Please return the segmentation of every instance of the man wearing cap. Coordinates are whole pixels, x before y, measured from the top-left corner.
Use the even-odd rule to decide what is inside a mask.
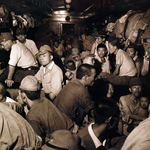
[[[8,32],[4,32],[6,33],[1,33],[0,37],[1,41],[1,45],[2,45],[4,49],[9,50],[11,49],[10,55],[10,59],[8,63],[9,65],[0,76],[0,81],[6,83],[8,87],[10,87],[12,86],[14,82],[19,83],[20,83],[23,78],[27,75],[35,75],[35,74],[38,70],[38,64],[35,58],[35,57],[31,51],[23,44],[19,42],[18,42],[14,44],[12,35]]]
[[[38,50],[36,45],[34,41],[30,39],[27,39],[26,36],[27,36],[24,28],[17,28],[15,34],[15,35],[17,39],[17,43],[21,43],[25,45],[32,53],[34,56],[38,53]]]
[[[137,78],[131,78],[129,85],[130,85],[129,90],[131,93],[127,95],[123,96],[120,97],[119,103],[119,107],[121,114],[121,119],[123,124],[122,127],[122,131],[121,131],[124,135],[128,135],[129,134],[127,130],[128,126],[128,124],[131,124],[133,118],[134,119],[136,120],[135,116],[133,114],[134,110],[139,107],[139,98],[142,92],[143,82],[142,83],[141,79]]]
[[[13,35],[12,37],[11,33],[8,32],[4,33],[2,32],[0,36],[0,44],[2,41],[3,43],[2,42],[1,47],[0,50],[1,48],[0,53],[0,69],[3,69],[7,67],[8,65],[9,58],[10,54],[10,48],[11,50],[10,45],[12,45],[14,43],[13,39]],[[3,42],[4,41],[8,41],[7,42]]]
[[[53,101],[62,88],[63,78],[63,73],[61,69],[54,63],[53,58],[52,52],[51,48],[47,45],[42,45],[44,46],[41,46],[39,51],[37,55],[39,61],[42,66],[41,65],[40,69],[35,76],[38,80],[41,84],[42,82],[43,90],[46,95],[46,97]]]
[[[73,126],[71,119],[61,112],[60,111],[53,103],[46,98],[44,97],[40,98],[40,84],[37,79],[33,76],[29,75],[30,76],[27,76],[22,80],[19,88],[20,88],[19,96],[23,103],[26,104],[29,109],[29,111],[27,114],[26,118],[27,120],[33,128],[36,133],[43,138],[43,143],[46,139],[45,138],[49,137],[49,134],[57,130],[65,129],[68,130]]]
[[[53,132],[50,137],[48,141],[47,141],[45,145],[43,145],[41,149],[44,150],[84,150],[82,146],[81,148],[81,141],[80,137],[76,134],[71,132],[72,131],[64,130],[58,130],[54,132]]]
[[[60,92],[57,96],[55,100],[54,99],[54,104],[64,113],[72,119],[77,125],[82,126],[84,116],[90,113],[93,107],[93,102],[89,93],[87,89],[88,86],[92,86],[95,80],[96,73],[95,68],[91,65],[87,64],[83,64],[79,66],[76,73],[76,79],[75,79],[71,81],[67,84],[65,86]]]

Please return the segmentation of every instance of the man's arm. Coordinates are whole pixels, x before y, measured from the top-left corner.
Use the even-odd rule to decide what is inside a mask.
[[[129,116],[130,119],[133,119],[137,121],[143,121],[144,119],[144,118],[137,115],[131,113]]]
[[[54,93],[50,92],[49,95],[49,96],[52,102],[55,98],[56,96]]]
[[[122,65],[116,64],[116,67],[114,73],[113,71],[113,75],[118,75],[120,70],[120,66]]]
[[[94,54],[95,52],[96,45],[97,44],[93,43],[91,51],[91,54]]]
[[[17,67],[10,65],[9,66],[9,71],[7,79],[6,78],[5,82],[9,88],[10,87],[11,87],[14,82],[12,79],[13,75],[14,75],[15,69]]]

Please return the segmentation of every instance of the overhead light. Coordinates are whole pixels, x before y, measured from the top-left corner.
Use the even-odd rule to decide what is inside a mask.
[[[58,15],[62,14],[60,15],[65,14],[66,14],[68,13],[64,10],[60,10],[62,11],[54,11],[54,14]]]
[[[72,5],[66,4],[66,8],[69,9],[72,7],[70,6]]]
[[[65,0],[66,3],[71,3],[72,0]]]

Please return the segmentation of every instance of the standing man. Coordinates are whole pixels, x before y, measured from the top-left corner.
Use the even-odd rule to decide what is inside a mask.
[[[6,68],[2,74],[0,74],[0,81],[6,83],[8,87],[11,87],[14,83],[15,82],[19,84],[24,77],[28,75],[35,75],[38,70],[38,64],[35,58],[35,57],[31,51],[22,43],[18,42],[16,43],[14,40],[12,35],[8,32],[2,32],[0,36],[0,42],[3,48],[8,51],[11,50],[10,55],[10,59],[8,63],[9,66]]]
[[[95,79],[96,73],[96,71],[93,66],[92,66],[88,64],[81,64],[77,70],[76,77],[76,79],[74,80],[69,82],[60,92],[57,96],[55,100],[54,99],[54,104],[58,107],[60,111],[64,113],[70,118],[78,125],[82,125],[83,119],[86,114],[89,114],[93,107],[93,102],[91,99],[91,97],[87,89],[87,87],[93,85]]]
[[[15,35],[17,39],[17,43],[21,43],[25,45],[32,53],[34,56],[38,53],[38,50],[36,45],[34,41],[30,39],[27,39],[26,36],[27,36],[24,28],[17,28],[16,31]]]

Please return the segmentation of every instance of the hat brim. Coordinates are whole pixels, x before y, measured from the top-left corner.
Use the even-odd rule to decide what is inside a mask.
[[[50,147],[45,144],[40,148],[43,150],[57,150],[54,148]]]
[[[37,56],[42,55],[48,52],[51,53],[52,53],[52,52],[48,50],[43,50],[45,51],[39,51],[37,54]]]
[[[56,147],[50,144],[46,145],[48,144],[44,144],[41,148],[43,150],[56,150],[60,149],[61,150],[70,150],[65,148]]]

